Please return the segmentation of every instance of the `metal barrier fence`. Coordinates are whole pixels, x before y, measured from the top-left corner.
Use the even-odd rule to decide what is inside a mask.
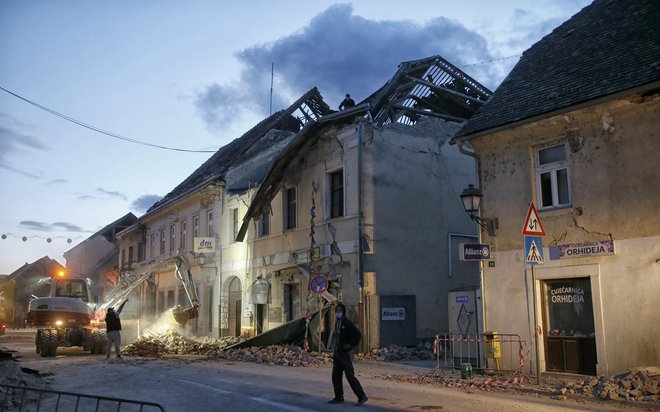
[[[474,334],[456,334],[448,333],[436,335],[434,346],[434,352],[437,362],[437,368],[441,369],[460,370],[464,365],[469,364],[470,370],[479,370],[486,373],[509,372],[524,374],[525,347],[526,343],[518,334],[488,333]]]
[[[0,406],[0,412],[10,411],[23,412],[41,411],[70,412],[86,412],[90,411],[99,412],[111,411],[116,412],[130,412],[134,411],[145,412],[157,411],[165,412],[164,408],[157,403],[83,394],[4,384],[0,384],[0,394],[4,393],[4,397]]]

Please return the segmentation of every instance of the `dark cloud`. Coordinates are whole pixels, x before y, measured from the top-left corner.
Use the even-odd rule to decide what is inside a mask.
[[[104,189],[101,188],[97,188],[96,191],[108,196],[112,197],[116,197],[120,198],[124,200],[127,200],[127,198],[123,193],[114,191],[108,191]]]
[[[162,198],[162,196],[156,195],[143,195],[134,200],[131,204],[131,209],[139,213],[144,213],[150,207]]]
[[[399,63],[438,54],[459,67],[463,64],[491,59],[486,40],[478,34],[467,29],[458,22],[441,17],[435,18],[423,24],[406,21],[374,21],[353,15],[352,6],[338,4],[319,14],[303,29],[270,44],[253,46],[236,54],[243,66],[240,81],[231,85],[210,85],[195,98],[195,106],[211,130],[225,130],[240,111],[248,109],[262,115],[268,115],[270,87],[271,63],[275,65],[275,84],[273,96],[273,110],[284,108],[300,95],[316,85],[330,106],[336,108],[346,92],[350,94],[358,101],[364,99],[387,81],[395,72]],[[477,80],[489,87],[499,79],[486,66],[479,68]]]
[[[60,231],[62,230],[70,232],[84,232],[84,230],[78,226],[67,222],[63,222],[47,223],[35,221],[28,220],[26,221],[21,221],[19,225],[26,228],[38,231],[49,232],[56,230]]]
[[[75,232],[82,232],[86,231],[84,230],[78,226],[67,222],[56,222],[50,225],[52,226],[52,227],[57,229],[61,229],[66,231]]]
[[[0,113],[0,168],[28,177],[36,179],[40,179],[41,177],[29,171],[18,168],[11,164],[10,159],[15,153],[27,150],[39,150],[44,151],[49,149],[44,145],[35,137],[20,130],[24,126],[17,122],[10,116],[4,113]]]

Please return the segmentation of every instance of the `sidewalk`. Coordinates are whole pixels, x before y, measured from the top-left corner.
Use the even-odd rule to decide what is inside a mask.
[[[362,368],[364,372],[378,374],[387,379],[423,384],[435,384],[460,389],[486,391],[499,391],[505,393],[525,393],[543,396],[560,401],[573,400],[584,402],[616,404],[623,406],[632,406],[649,410],[660,410],[660,401],[642,401],[612,398],[608,396],[602,397],[591,395],[591,387],[587,386],[588,392],[583,394],[578,388],[583,388],[582,384],[586,378],[602,382],[604,378],[580,375],[544,373],[541,376],[541,384],[537,385],[535,376],[528,377],[521,383],[506,383],[512,374],[501,374],[497,376],[486,375],[476,372],[471,380],[461,379],[461,368],[455,369],[453,373],[449,370],[436,370],[436,360],[415,360],[386,362],[380,361],[365,360],[360,362],[356,367],[358,371]]]

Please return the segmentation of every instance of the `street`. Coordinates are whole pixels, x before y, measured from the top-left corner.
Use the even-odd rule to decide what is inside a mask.
[[[345,382],[345,405],[330,405],[326,402],[334,396],[330,380],[331,365],[316,367],[298,367],[270,366],[256,363],[206,359],[198,356],[179,356],[155,359],[126,356],[121,360],[114,357],[107,361],[105,355],[91,355],[80,348],[60,348],[56,358],[41,358],[34,351],[34,332],[27,330],[9,330],[6,335],[0,337],[0,347],[12,351],[13,358],[18,358],[20,367],[38,371],[38,376],[30,375],[26,383],[31,386],[37,384],[55,390],[160,403],[167,412],[210,410],[208,411],[341,411],[354,408],[355,397]],[[456,411],[477,410],[500,411],[536,411],[597,410],[601,411],[628,410],[643,410],[617,403],[598,403],[594,401],[554,400],[547,395],[473,391],[464,389],[410,383],[383,379],[388,374],[422,373],[424,369],[419,366],[403,365],[393,363],[364,361],[355,363],[356,373],[370,399],[363,408],[374,411]],[[0,383],[7,383],[7,376],[0,376]]]

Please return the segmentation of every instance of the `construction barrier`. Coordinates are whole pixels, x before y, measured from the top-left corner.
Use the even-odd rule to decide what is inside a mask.
[[[466,369],[477,371],[486,375],[494,375],[509,376],[504,380],[491,380],[495,384],[516,383],[525,379],[524,369],[525,359],[528,354],[526,350],[526,342],[516,334],[499,333],[495,330],[482,333],[474,334],[460,334],[446,333],[436,335],[434,343],[434,353],[437,363],[436,367],[438,370],[461,371],[464,377]]]
[[[157,403],[75,393],[6,384],[0,384],[0,395],[4,395],[0,408],[0,412],[11,411],[18,411],[22,412],[39,411],[104,412],[104,411],[123,412],[139,411],[144,412],[165,412],[164,408]]]

